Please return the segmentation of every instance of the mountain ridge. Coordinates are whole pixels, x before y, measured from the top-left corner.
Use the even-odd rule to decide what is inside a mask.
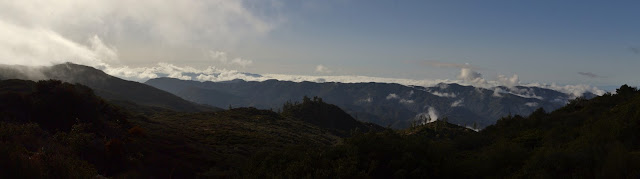
[[[304,96],[319,96],[329,103],[339,106],[357,119],[362,121],[375,123],[382,126],[390,126],[394,128],[407,128],[413,120],[422,115],[435,114],[448,117],[454,123],[464,126],[471,126],[475,123],[482,128],[492,124],[501,117],[510,114],[526,115],[541,107],[549,111],[562,107],[572,96],[564,93],[544,88],[518,86],[514,87],[500,87],[494,90],[456,84],[441,84],[431,87],[409,86],[390,83],[349,83],[327,82],[323,83],[309,82],[296,82],[273,80],[267,80],[262,82],[238,80],[226,82],[206,82],[183,80],[163,77],[149,80],[144,83],[165,90],[190,101],[217,106],[249,106],[266,109],[278,108],[280,104]],[[588,97],[595,96],[587,94]]]
[[[61,80],[66,82],[83,84],[92,88],[97,95],[112,101],[130,101],[141,105],[161,107],[173,110],[190,112],[220,110],[214,107],[210,107],[193,103],[167,92],[145,84],[121,79],[107,74],[101,70],[92,67],[70,63],[66,63],[57,65],[42,67],[10,66],[4,65],[0,66],[0,79],[46,80],[51,79]]]

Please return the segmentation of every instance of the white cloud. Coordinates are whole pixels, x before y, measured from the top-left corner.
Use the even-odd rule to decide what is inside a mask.
[[[515,86],[520,84],[519,78],[517,74],[515,74],[511,77],[507,77],[503,75],[498,75],[498,80],[499,84],[504,86],[511,87]]]
[[[430,107],[428,109],[428,114],[430,118],[430,121],[428,122],[434,122],[438,120],[438,111],[436,110],[434,109],[436,108]]]
[[[56,32],[47,29],[39,28],[27,28],[13,24],[0,20],[0,57],[0,64],[40,66],[56,64],[70,61],[81,64],[96,66],[104,64],[104,61],[117,61],[117,51],[102,43],[101,39],[97,36],[93,36],[87,40],[87,44],[83,44],[77,43],[65,38]]]
[[[235,79],[242,79],[248,81],[263,81],[273,79],[284,81],[303,82],[301,81],[324,82],[359,83],[373,82],[388,83],[395,83],[410,86],[419,86],[428,87],[437,86],[442,89],[448,88],[448,83],[453,83],[466,84],[462,81],[452,80],[419,80],[395,78],[387,78],[363,76],[356,76],[340,75],[330,76],[326,75],[322,76],[297,75],[279,74],[262,74],[258,75],[245,73],[235,70],[222,69],[211,66],[203,70],[199,70],[191,67],[181,67],[167,63],[158,63],[155,67],[149,67],[133,68],[126,66],[117,67],[106,65],[102,68],[106,73],[127,79],[139,81],[144,81],[148,79],[166,76],[174,76],[178,78],[202,81],[227,81]],[[597,95],[601,95],[605,92],[597,88],[586,85],[567,85],[563,86],[554,84],[550,85],[534,83],[530,84],[524,84],[523,86],[547,88],[573,95],[573,97],[577,97],[586,92],[591,92]],[[502,94],[507,93],[527,98],[543,99],[538,96],[531,90],[512,87],[503,89],[496,87],[497,82],[487,82],[483,88],[493,90],[493,97],[502,97]],[[433,94],[442,97],[447,97],[454,98],[458,96],[453,93],[430,91]],[[386,98],[391,99],[401,99],[397,94],[391,94]]]
[[[487,84],[486,80],[484,79],[480,73],[473,70],[471,68],[463,67],[458,77],[458,79],[459,79],[467,83],[469,83],[475,86],[486,86]]]
[[[534,89],[526,88],[520,88],[513,87],[509,88],[505,88],[508,90],[506,92],[520,97],[527,98],[533,98],[543,100],[544,98],[535,94],[535,90]]]
[[[464,105],[463,103],[463,99],[459,99],[461,100],[454,101],[451,105],[451,107],[460,107]]]
[[[523,86],[537,87],[550,89],[558,91],[572,95],[573,98],[582,96],[585,92],[590,92],[597,95],[602,95],[606,92],[603,90],[601,90],[596,87],[591,86],[587,85],[558,85],[554,83],[550,84],[532,83],[531,84],[527,84]]]
[[[235,44],[247,39],[258,39],[265,36],[286,20],[278,14],[278,6],[271,5],[279,0],[250,3],[242,0],[213,0],[207,1],[191,0],[167,1],[143,0],[139,1],[117,0],[99,0],[95,1],[73,0],[55,1],[22,0],[18,1],[0,1],[0,51],[0,63],[5,64],[36,65],[44,65],[67,62],[96,66],[106,63],[113,65],[119,63],[128,64],[133,62],[148,63],[150,59],[165,58],[159,61],[178,62],[185,59],[179,57],[202,53],[202,49],[213,47],[219,48]],[[250,65],[249,61],[241,59],[231,59],[228,61],[241,65]],[[254,12],[274,9],[271,14]],[[198,55],[198,60],[205,61],[206,55]]]
[[[322,65],[317,65],[315,69],[315,72],[320,73],[332,73],[332,71],[326,67]]]
[[[278,74],[262,74],[258,75],[245,73],[235,70],[222,69],[211,66],[203,70],[199,70],[191,67],[181,67],[167,63],[158,63],[155,67],[133,68],[126,66],[117,67],[106,65],[101,68],[109,74],[127,79],[139,81],[144,81],[151,78],[164,77],[172,77],[202,81],[227,81],[237,79],[242,79],[248,81],[263,81],[271,79],[286,81],[300,82],[305,81],[320,82],[363,83],[369,82],[394,83],[410,86],[417,86],[430,87],[437,86],[442,89],[448,88],[448,83],[453,83],[466,84],[462,81],[450,80],[420,80],[393,78],[383,78],[379,77],[338,75],[332,76],[325,75],[321,76],[298,75]],[[591,92],[597,95],[601,95],[605,92],[597,88],[586,85],[567,85],[563,86],[554,84],[549,85],[543,84],[533,83],[531,84],[523,84],[523,86],[545,88],[554,90],[569,94],[573,96],[573,98],[581,96],[584,92]],[[482,87],[476,90],[486,89],[493,90],[492,96],[497,97],[501,97],[505,94],[511,94],[526,98],[544,99],[542,97],[535,94],[533,90],[525,88],[508,87],[503,89],[495,86],[499,83],[494,81],[489,81]],[[458,96],[454,93],[433,91],[428,91],[436,96],[454,98]],[[402,99],[396,93],[387,95],[387,99]],[[411,91],[407,94],[411,97]]]
[[[481,130],[479,129],[473,128],[473,126],[467,126],[469,125],[465,126],[465,128],[472,130],[476,132],[479,132]]]
[[[500,98],[501,97],[502,97],[501,93],[505,93],[504,92],[501,88],[497,87],[495,88],[494,89],[494,94],[493,92],[492,96]]]
[[[243,68],[245,67],[253,64],[253,61],[240,58],[237,57],[230,60],[229,59],[226,52],[218,51],[209,51],[209,54],[210,58],[214,60],[223,64],[229,64],[242,66]]]
[[[360,102],[369,103],[373,102],[373,98],[372,97],[368,97],[368,98],[358,100],[357,102]]]
[[[399,98],[396,94],[392,93],[390,94],[386,97],[387,100],[394,99],[398,99]]]
[[[455,98],[456,96],[456,94],[452,93],[441,92],[433,91],[435,92],[430,92],[434,95],[441,97]]]
[[[406,104],[413,104],[414,102],[414,100],[405,99],[401,99],[400,98],[399,103]]]
[[[418,121],[421,122],[425,122],[421,124],[434,122],[438,120],[438,112],[432,107],[428,107],[428,108],[427,112],[425,112],[417,114],[414,118],[414,120],[427,120],[425,121]]]
[[[535,107],[539,105],[537,102],[528,102],[526,103],[525,104],[525,105],[531,107]]]

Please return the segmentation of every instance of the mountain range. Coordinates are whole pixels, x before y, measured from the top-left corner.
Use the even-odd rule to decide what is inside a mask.
[[[501,117],[509,115],[527,115],[539,108],[550,111],[563,106],[576,96],[545,88],[517,86],[509,87],[502,86],[491,88],[482,88],[452,83],[448,84],[442,83],[432,87],[411,86],[389,83],[375,83],[297,82],[270,80],[260,82],[239,80],[219,82],[205,82],[163,78],[151,79],[143,83],[125,80],[111,76],[98,69],[91,67],[69,63],[46,67],[0,66],[0,79],[22,79],[31,80],[58,79],[66,82],[83,84],[93,89],[97,95],[117,104],[132,107],[139,105],[150,106],[155,108],[141,108],[147,110],[170,110],[190,112],[221,110],[219,108],[238,107],[253,107],[264,109],[281,110],[284,103],[294,101],[305,96],[317,96],[329,103],[336,105],[358,120],[399,129],[408,127],[420,119],[434,120],[446,117],[450,123],[480,129],[493,124]],[[582,97],[591,98],[596,95],[586,92]]]
[[[614,94],[608,93],[589,99],[588,94],[578,99],[556,91],[524,87],[503,87],[487,89],[451,84],[442,84],[432,87],[401,86],[396,84],[362,83],[353,84],[267,81],[263,82],[248,82],[237,80],[218,84],[242,84],[238,88],[252,88],[258,98],[262,90],[270,90],[263,94],[272,94],[282,90],[304,96],[311,90],[299,90],[298,84],[311,89],[325,85],[334,85],[333,89],[326,87],[327,94],[342,94],[342,98],[353,100],[353,94],[377,91],[366,102],[378,105],[400,103],[407,106],[440,100],[438,105],[429,105],[426,114],[414,121],[405,129],[390,129],[357,120],[339,107],[320,97],[298,97],[285,102],[277,109],[262,109],[231,106],[227,109],[208,110],[192,112],[178,108],[162,107],[168,100],[163,98],[183,100],[166,92],[149,103],[130,96],[131,102],[103,98],[95,93],[105,90],[118,96],[158,94],[160,90],[142,83],[130,82],[130,88],[143,88],[147,91],[127,93],[122,87],[110,86],[122,84],[117,80],[102,80],[98,69],[64,63],[52,72],[41,69],[16,69],[4,72],[0,83],[0,159],[0,178],[259,178],[569,178],[638,178],[640,174],[640,90],[623,84]],[[508,114],[480,131],[470,129],[450,123],[456,119],[440,112],[438,120],[429,119],[437,109],[481,105],[483,101],[512,110],[522,103],[529,107],[539,107],[527,115]],[[92,87],[55,80],[41,80],[37,81],[10,79],[9,78],[64,77],[96,86]],[[570,99],[564,106],[548,113],[542,106],[546,103],[565,103],[563,97]],[[256,88],[268,83],[279,88]],[[101,81],[105,83],[102,87],[87,81]],[[233,92],[210,89],[222,94]],[[370,88],[360,89],[350,85],[359,85]],[[196,82],[176,80],[182,83]],[[237,95],[230,99],[243,97]]]
[[[266,109],[279,109],[283,103],[300,98],[300,96],[319,96],[329,103],[337,105],[359,120],[393,128],[408,128],[417,118],[428,118],[432,120],[445,117],[452,123],[464,126],[483,128],[494,123],[501,117],[509,115],[526,115],[539,108],[551,111],[561,107],[576,96],[544,88],[519,86],[509,87],[501,86],[490,89],[459,85],[454,83],[450,84],[442,83],[432,87],[410,86],[388,83],[345,83],[327,82],[323,83],[309,82],[297,82],[270,80],[260,82],[254,81],[235,80],[222,82],[206,82],[183,80],[171,78],[158,78],[147,80],[145,84],[164,90],[188,100],[198,103],[221,107],[230,106],[235,107],[248,106]],[[584,97],[591,98],[596,95],[585,92]]]

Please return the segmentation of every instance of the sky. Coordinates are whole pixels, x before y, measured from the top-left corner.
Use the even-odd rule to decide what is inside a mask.
[[[139,81],[162,76],[205,81],[217,81],[238,78],[250,80],[264,80],[270,78],[295,81],[390,82],[412,85],[431,85],[441,82],[456,82],[479,86],[512,85],[534,85],[587,88],[594,86],[606,89],[624,84],[639,85],[640,47],[640,1],[593,1],[587,0],[545,1],[528,1],[488,0],[484,1],[376,0],[197,0],[165,1],[144,0],[136,1],[119,0],[101,1],[66,0],[52,1],[24,0],[18,1],[0,0],[0,64],[41,66],[69,62],[92,66],[122,78]]]

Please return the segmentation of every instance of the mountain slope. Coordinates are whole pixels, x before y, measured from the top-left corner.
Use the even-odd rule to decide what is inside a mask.
[[[441,121],[437,121],[403,130],[386,130],[382,132],[361,134],[346,139],[341,144],[323,149],[291,150],[263,158],[265,162],[250,167],[251,177],[278,177],[299,176],[311,173],[322,178],[636,178],[640,177],[640,103],[640,90],[625,85],[618,89],[616,95],[608,94],[588,100],[581,98],[572,101],[566,106],[549,113],[540,108],[526,118],[518,115],[504,117],[495,124],[477,132]],[[296,161],[288,163],[278,158],[288,156],[287,161]],[[272,173],[275,169],[287,173]]]
[[[65,63],[48,67],[35,68],[15,66],[0,66],[0,79],[23,79],[32,80],[55,79],[61,80],[66,82],[83,84],[93,89],[97,95],[109,100],[118,102],[120,104],[126,105],[127,103],[120,101],[130,101],[142,105],[169,109],[174,110],[191,112],[217,110],[216,108],[197,104],[180,98],[172,94],[141,83],[125,80],[111,76],[97,69],[91,67],[69,63]]]
[[[471,126],[475,123],[480,128],[493,124],[501,117],[510,114],[526,115],[541,107],[548,111],[556,109],[564,105],[572,97],[566,94],[547,89],[532,87],[499,87],[494,90],[454,84],[442,84],[432,87],[405,86],[397,84],[375,83],[334,83],[294,82],[271,80],[260,82],[250,82],[239,80],[227,82],[207,82],[189,81],[167,78],[150,79],[144,83],[172,93],[191,101],[217,106],[251,106],[259,108],[279,108],[282,103],[305,96],[317,96],[322,98],[327,102],[338,106],[357,119],[363,121],[370,122],[383,126],[390,126],[394,128],[407,128],[413,120],[422,115],[435,114],[448,117],[450,122],[464,126]]]
[[[124,160],[128,156],[133,155],[136,151],[135,142],[128,140],[132,136],[126,132],[133,127],[128,121],[136,119],[118,107],[110,104],[93,94],[92,90],[86,86],[69,84],[54,80],[36,82],[19,80],[0,80],[0,155],[0,178],[91,178],[99,174],[111,174],[121,172],[136,162],[139,158]]]
[[[332,134],[331,127],[313,124],[306,121],[331,121],[330,117],[347,115],[339,109],[324,110],[328,103],[304,107],[303,111],[316,111],[320,118],[307,119],[302,115],[295,112],[285,115],[271,111],[252,108],[235,108],[223,111],[192,113],[169,111],[156,112],[152,114],[134,115],[119,107],[103,100],[94,94],[92,89],[82,85],[67,83],[55,80],[38,81],[12,80],[0,80],[0,162],[0,178],[88,178],[104,176],[118,178],[221,178],[238,177],[244,166],[257,156],[290,148],[313,147],[323,147],[337,144],[342,139]],[[356,122],[355,126],[365,126],[351,118],[351,122]]]
[[[356,132],[381,131],[383,128],[374,124],[369,124],[358,121],[338,107],[334,105],[323,102],[322,98],[315,97],[311,99],[305,96],[301,103],[284,103],[282,110],[282,114],[283,116],[295,119],[299,119],[322,128],[326,129],[339,136],[349,136],[351,132]]]

